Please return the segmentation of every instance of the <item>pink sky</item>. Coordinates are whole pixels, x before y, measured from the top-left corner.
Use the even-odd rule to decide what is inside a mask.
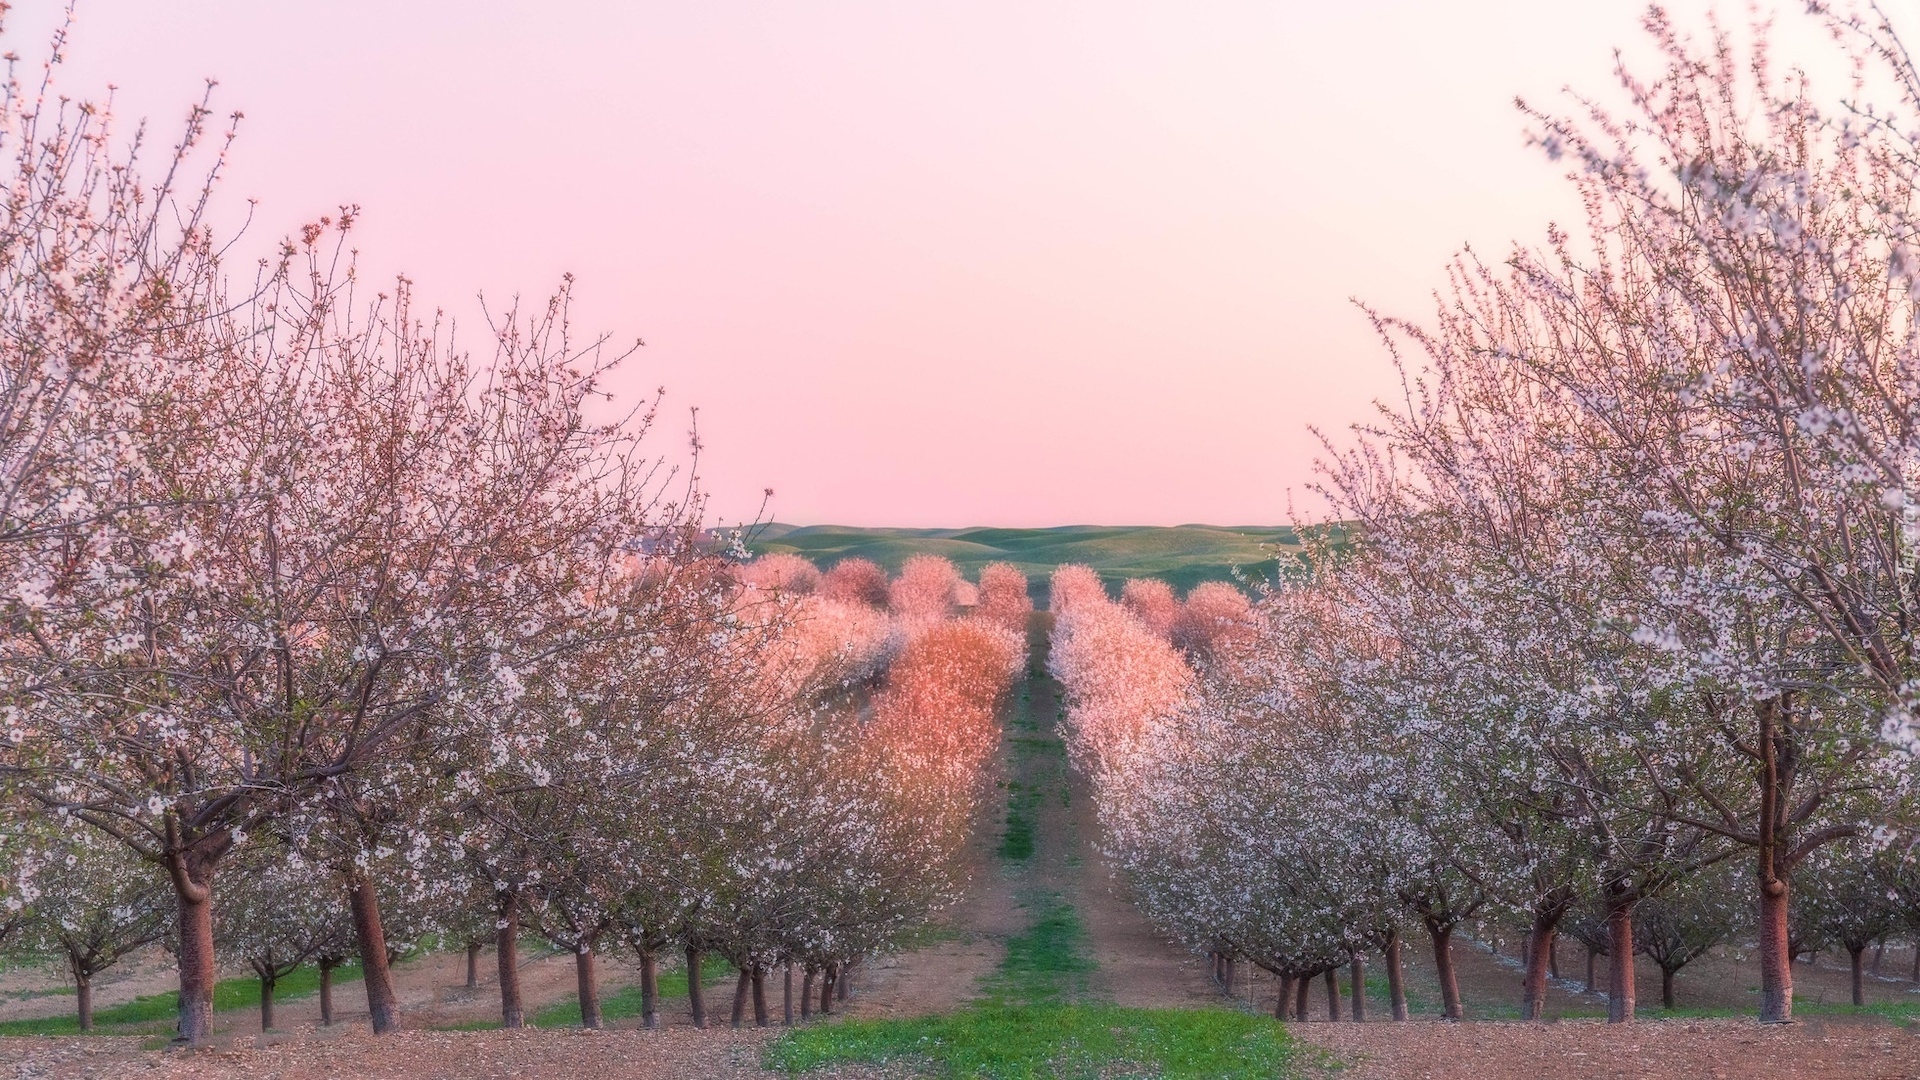
[[[219,77],[218,106],[247,113],[223,198],[260,200],[252,241],[262,244],[345,201],[361,204],[363,265],[379,274],[405,269],[427,297],[465,312],[475,292],[544,294],[565,270],[579,276],[579,326],[649,341],[624,378],[633,391],[666,384],[677,430],[687,406],[699,405],[706,483],[725,517],[751,512],[768,486],[780,521],[882,525],[1276,523],[1303,505],[1317,446],[1308,424],[1341,430],[1396,385],[1352,298],[1417,315],[1461,242],[1495,255],[1571,209],[1557,171],[1524,146],[1514,95],[1547,102],[1565,84],[1604,93],[1614,45],[1638,45],[1637,0],[1290,3],[588,3],[392,0],[83,0],[63,84],[78,96],[118,83],[122,113],[147,114],[167,137],[205,76]],[[34,0],[11,15],[8,47],[36,60],[56,3]],[[1805,19],[1785,14],[1783,36],[1812,39]],[[1674,6],[1694,26],[1705,2]]]

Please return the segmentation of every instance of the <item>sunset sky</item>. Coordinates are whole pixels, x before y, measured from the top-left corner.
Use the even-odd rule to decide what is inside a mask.
[[[707,450],[701,471],[723,517],[751,514],[768,486],[779,521],[876,525],[1275,523],[1309,512],[1315,424],[1338,434],[1397,384],[1354,299],[1417,316],[1461,243],[1495,255],[1572,212],[1560,171],[1527,146],[1513,97],[1563,105],[1561,86],[1607,94],[1614,45],[1641,47],[1634,0],[1290,3],[649,3],[84,0],[61,83],[77,97],[117,83],[121,115],[147,115],[168,140],[204,78],[218,77],[217,107],[247,114],[222,197],[231,212],[259,200],[247,251],[347,202],[361,205],[363,266],[376,277],[404,269],[427,297],[470,318],[474,293],[544,295],[566,270],[578,275],[580,328],[647,340],[622,385],[669,388],[668,450],[696,405]],[[56,4],[35,0],[10,15],[8,48],[38,59]],[[1782,15],[1778,36],[1805,45],[1817,34],[1795,7]],[[1706,3],[1675,4],[1683,25],[1702,27]]]

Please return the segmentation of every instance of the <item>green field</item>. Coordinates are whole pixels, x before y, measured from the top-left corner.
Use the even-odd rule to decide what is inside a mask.
[[[1044,599],[1047,576],[1061,563],[1080,563],[1094,568],[1111,585],[1132,577],[1159,577],[1182,592],[1203,581],[1234,581],[1235,573],[1255,579],[1272,579],[1278,567],[1276,554],[1299,547],[1295,530],[1286,526],[1223,527],[1196,525],[1165,527],[1087,526],[938,529],[865,528],[826,525],[802,526],[774,523],[757,529],[748,545],[755,554],[790,552],[809,558],[824,568],[848,556],[868,558],[895,573],[905,559],[920,552],[946,556],[971,578],[985,564],[1002,560],[1018,567],[1033,580],[1036,599]]]

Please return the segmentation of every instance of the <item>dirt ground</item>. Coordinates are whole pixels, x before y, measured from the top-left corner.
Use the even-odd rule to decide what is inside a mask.
[[[525,1077],[602,1078],[609,1080],[724,1080],[767,1076],[757,1065],[768,1031],[697,1030],[675,1026],[656,1031],[408,1031],[376,1040],[362,1027],[355,1026],[329,1038],[305,1032],[270,1040],[250,1041],[193,1053],[142,1052],[125,1037],[82,1040],[0,1039],[0,1076],[52,1080],[117,1080],[134,1077],[162,1080],[229,1080],[266,1077],[284,1080],[483,1078],[490,1080]],[[902,1075],[861,1066],[810,1073],[817,1077],[874,1080]]]
[[[1343,1080],[1531,1080],[1543,1077],[1576,1076],[1595,1079],[1646,1078],[1809,1080],[1910,1080],[1920,1076],[1920,1038],[1892,1026],[1810,1022],[1772,1028],[1741,1020],[1687,1021],[1641,1021],[1623,1029],[1585,1020],[1535,1024],[1513,1022],[1293,1024],[1291,1029],[1306,1042],[1350,1064],[1336,1074]]]

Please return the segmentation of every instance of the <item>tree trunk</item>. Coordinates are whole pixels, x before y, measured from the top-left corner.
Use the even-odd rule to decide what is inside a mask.
[[[1882,971],[1882,965],[1886,949],[1886,941],[1884,936],[1875,943],[1871,972],[1874,976],[1879,977]]]
[[[260,973],[260,1023],[262,1033],[271,1031],[274,1026],[274,995],[277,979],[270,969]]]
[[[739,967],[731,1015],[731,1026],[737,1029],[743,1026],[751,979],[751,964],[743,964]]]
[[[83,971],[75,971],[77,1010],[78,1029],[83,1032],[91,1031],[93,1027],[93,1006],[91,976]]]
[[[649,949],[640,953],[643,1028],[654,1029],[658,1027],[658,1002],[657,961],[653,952]]]
[[[1786,703],[1776,700],[1757,702],[1754,707],[1758,730],[1760,796],[1758,866],[1760,911],[1757,925],[1761,982],[1760,1023],[1787,1023],[1792,1018],[1792,978],[1788,920],[1789,888],[1781,851],[1780,819],[1786,795],[1775,732],[1776,711]]]
[[[755,1027],[769,1027],[769,1009],[766,991],[766,966],[762,963],[754,963],[752,970],[752,991]]]
[[[1788,886],[1786,880],[1777,878],[1770,882],[1763,880],[1760,887],[1758,932],[1761,973],[1760,1022],[1765,1023],[1787,1023],[1792,1019],[1792,976],[1788,940]]]
[[[837,978],[839,968],[837,963],[829,962],[826,966],[822,976],[820,1000],[820,1012],[824,1015],[830,1015],[832,1011],[834,984]]]
[[[1365,1022],[1366,1016],[1365,980],[1364,971],[1365,962],[1363,954],[1357,951],[1352,954],[1350,970],[1351,994],[1351,1018],[1353,1022],[1360,1023]]]
[[[1329,968],[1325,973],[1324,978],[1327,997],[1328,1018],[1329,1022],[1338,1023],[1341,1019],[1341,1000],[1337,968]]]
[[[850,961],[842,965],[835,978],[835,992],[837,1001],[845,1003],[852,993],[853,975],[857,966],[856,962]]]
[[[177,904],[179,992],[177,1041],[195,1047],[206,1045],[211,1032],[213,1013],[213,992],[216,976],[212,915],[211,869],[182,854],[179,868],[173,873]]]
[[[804,968],[802,987],[800,997],[801,1019],[804,1021],[810,1019],[813,1011],[814,993],[814,988],[817,972],[815,967],[809,965]]]
[[[782,965],[783,975],[783,1026],[791,1026],[794,1021],[794,994],[792,966],[790,961]]]
[[[1559,917],[1536,912],[1527,942],[1526,968],[1523,983],[1523,1020],[1539,1020],[1543,1018],[1553,954],[1555,950]]]
[[[524,1007],[517,965],[517,938],[519,927],[519,915],[517,897],[511,889],[502,894],[499,926],[497,930],[496,950],[503,1025],[506,1029],[518,1029],[524,1027]]]
[[[467,944],[466,951],[466,988],[470,990],[477,990],[479,984],[478,963],[482,945],[476,942]]]
[[[1864,983],[1864,969],[1863,958],[1864,946],[1848,948],[1851,965],[1851,980],[1852,1004],[1857,1007],[1865,1006]]]
[[[332,983],[333,971],[338,961],[332,958],[322,958],[317,962],[319,979],[319,1002],[321,1014],[321,1022],[323,1026],[331,1026],[333,1022]]]
[[[1428,918],[1426,925],[1430,935],[1436,967],[1436,975],[1441,993],[1443,1006],[1443,1018],[1449,1020],[1460,1020],[1464,1018],[1464,1011],[1458,988],[1457,975],[1453,962],[1450,945],[1452,927]]]
[[[1309,1000],[1312,982],[1311,975],[1302,974],[1295,984],[1294,1019],[1298,1022],[1307,1022],[1308,1016]]]
[[[1675,981],[1675,973],[1673,969],[1662,967],[1662,1002],[1663,1008],[1670,1011],[1676,1008]]]
[[[1557,980],[1561,978],[1558,965],[1557,942],[1557,932],[1551,940],[1549,946],[1549,974],[1552,980]]]
[[[1289,1018],[1289,1006],[1293,992],[1294,978],[1291,974],[1282,974],[1278,976],[1279,986],[1274,1013],[1274,1019],[1279,1020],[1285,1020]]]
[[[384,1034],[399,1030],[398,998],[394,990],[377,895],[372,883],[364,878],[355,878],[348,883],[349,902],[358,941],[363,980],[374,1034]]]
[[[1388,977],[1392,1020],[1397,1021],[1408,1021],[1409,1015],[1405,991],[1401,952],[1401,939],[1396,929],[1389,932],[1384,954]]]
[[[1609,934],[1609,983],[1608,1002],[1610,1023],[1628,1023],[1633,1021],[1635,1013],[1635,981],[1633,927],[1632,916],[1635,902],[1630,899],[1617,901],[1610,906],[1607,919]]]
[[[706,1017],[702,984],[702,950],[689,944],[686,949],[686,967],[690,1007],[693,1025],[697,1029],[704,1029],[706,1025]]]
[[[575,952],[577,991],[583,1029],[599,1029],[602,1025],[602,1017],[595,976],[595,958],[590,944],[579,947]]]

